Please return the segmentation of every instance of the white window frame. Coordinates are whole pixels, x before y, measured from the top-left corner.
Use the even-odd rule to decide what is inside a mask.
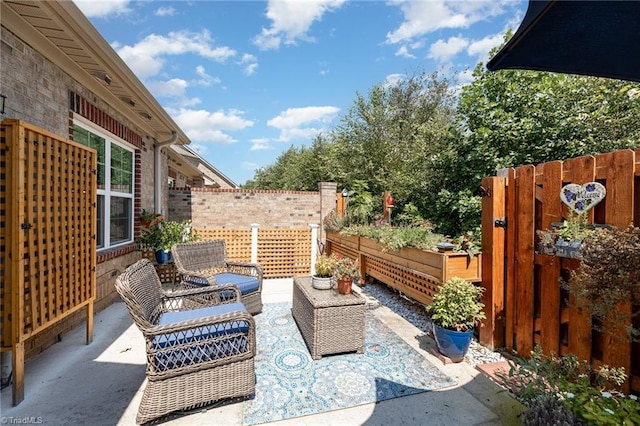
[[[122,139],[91,122],[83,117],[78,115],[74,115],[73,124],[83,128],[88,131],[96,135],[105,139],[105,189],[97,188],[97,195],[104,196],[104,212],[96,211],[97,215],[103,214],[103,223],[103,245],[98,247],[97,251],[106,250],[132,243],[134,240],[134,223],[135,171],[135,147]],[[116,145],[131,152],[133,157],[131,174],[132,173],[131,193],[127,193],[111,190],[111,145]],[[112,245],[110,241],[110,209],[112,196],[122,198],[127,198],[131,199],[129,212],[130,220],[130,227],[129,231],[130,239]]]

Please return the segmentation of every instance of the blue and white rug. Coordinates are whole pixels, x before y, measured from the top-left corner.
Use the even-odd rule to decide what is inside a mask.
[[[366,312],[365,345],[363,354],[354,353],[325,356],[318,360],[313,360],[292,316],[290,303],[265,304],[261,314],[255,316],[257,332],[257,354],[255,360],[257,380],[255,398],[245,401],[243,425],[253,425],[340,409],[453,386],[456,382],[444,374],[411,347],[370,312]]]

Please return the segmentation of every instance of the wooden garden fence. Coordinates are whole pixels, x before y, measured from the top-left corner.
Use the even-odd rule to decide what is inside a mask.
[[[571,353],[592,364],[624,367],[629,377],[622,390],[640,392],[640,344],[592,330],[590,314],[573,306],[573,297],[560,287],[560,279],[567,279],[580,263],[578,259],[564,258],[536,252],[536,231],[549,229],[552,223],[562,221],[569,214],[560,199],[561,188],[568,183],[582,184],[597,181],[606,187],[606,198],[589,213],[590,223],[609,225],[623,229],[631,225],[640,226],[640,149],[619,151],[595,156],[585,156],[563,161],[553,161],[536,166],[530,165],[500,171],[499,176],[483,178],[482,186],[484,195],[482,209],[483,285],[486,289],[485,295],[487,320],[480,332],[480,342],[489,347],[503,347],[514,350],[521,356],[529,356],[534,346],[540,345],[546,354],[562,355]],[[622,306],[618,308],[637,311],[640,307]]]
[[[310,228],[265,228],[257,228],[256,249],[257,261],[263,269],[264,278],[279,278],[303,275],[309,275],[311,270],[312,232]],[[252,262],[252,228],[246,228],[202,228],[194,229],[203,241],[220,239],[225,241],[228,259],[241,262]],[[156,267],[162,283],[168,283],[175,279],[174,266],[170,265],[160,265]],[[146,255],[152,257],[152,252]]]
[[[70,141],[18,120],[4,120],[1,125],[0,138],[0,247],[2,259],[0,263],[0,310],[2,351],[11,351],[13,355],[13,405],[17,404],[24,399],[24,345],[26,340],[80,309],[86,309],[87,332],[86,337],[87,343],[91,342],[93,333],[93,304],[96,294],[96,181],[97,155],[95,150]]]

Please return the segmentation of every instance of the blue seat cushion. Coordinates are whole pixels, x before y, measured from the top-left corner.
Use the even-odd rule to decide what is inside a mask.
[[[217,283],[221,285],[224,284],[232,284],[238,287],[242,295],[253,293],[259,289],[259,283],[258,278],[253,276],[243,275],[231,273],[220,273],[214,275]]]
[[[246,352],[248,348],[246,334],[249,329],[249,324],[245,321],[229,321],[212,326],[203,326],[179,332],[170,333],[156,336],[153,341],[154,359],[154,366],[157,371],[165,371],[189,365],[227,357]],[[164,325],[206,317],[220,315],[237,311],[246,312],[244,305],[239,302],[176,312],[167,312],[162,315],[158,324]],[[180,346],[184,344],[188,344],[187,348]]]
[[[253,293],[259,289],[259,282],[257,277],[231,273],[221,273],[213,275],[218,285],[228,284],[232,284],[239,288],[242,295]],[[189,283],[205,286],[209,286],[209,282],[206,279],[194,277],[188,280]]]

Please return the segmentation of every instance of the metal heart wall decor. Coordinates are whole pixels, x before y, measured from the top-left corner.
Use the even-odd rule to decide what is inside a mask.
[[[601,184],[597,182],[588,182],[583,185],[573,184],[568,184],[563,187],[560,193],[560,198],[570,209],[579,214],[586,212],[603,200],[606,194],[606,188]]]

